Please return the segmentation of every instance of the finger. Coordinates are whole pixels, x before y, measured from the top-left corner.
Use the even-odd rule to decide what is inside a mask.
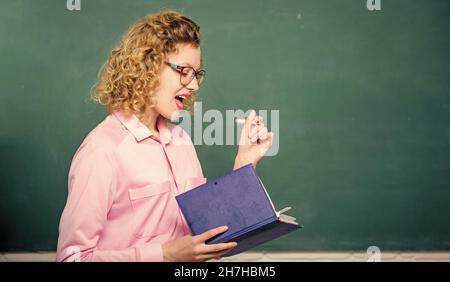
[[[204,244],[202,248],[201,249],[201,253],[207,254],[205,253],[213,253],[222,251],[226,250],[231,249],[237,246],[237,243],[235,242],[230,242],[226,243],[208,244]]]
[[[247,118],[244,126],[246,130],[246,132],[250,132],[251,127],[254,119],[256,116],[256,112],[253,110],[252,109],[248,117]]]
[[[260,146],[261,145],[259,153],[261,157],[265,157],[264,156],[268,150],[272,147],[273,143],[273,136],[274,136],[272,132],[269,132],[268,134],[268,138],[263,141],[260,142]]]
[[[234,247],[232,248],[216,252],[203,254],[198,256],[197,258],[200,260],[218,259],[222,257],[222,256],[230,251],[236,247]]]
[[[258,120],[258,123],[263,123],[263,117],[261,116],[257,116]]]
[[[267,128],[265,128],[261,129],[258,133],[258,139],[261,141],[263,141],[268,138],[268,132]]]
[[[254,136],[256,136],[261,127],[258,125],[256,126],[252,126],[252,127],[249,134],[249,138],[250,140],[253,139]]]
[[[250,140],[257,132],[257,126],[252,126],[250,130],[248,136]]]
[[[265,125],[264,124],[262,117],[258,116],[256,117],[255,118],[253,124],[257,126]]]
[[[267,134],[268,131],[266,127],[262,127],[260,128],[259,128],[257,133],[251,137],[251,141],[254,142],[255,142],[259,139],[261,138],[259,137],[265,134]]]
[[[268,132],[267,134],[267,138],[261,141],[263,142],[259,143],[262,144],[269,148],[272,146],[273,142],[273,138],[274,136],[273,132]]]
[[[252,128],[253,122],[254,117],[255,119],[256,113],[254,110],[251,110],[249,115],[245,120],[245,122],[241,131],[239,145],[248,145],[250,144],[250,140],[249,135]]]
[[[253,120],[252,124],[254,125],[258,125],[263,123],[263,120],[261,116],[255,116],[255,118]]]
[[[226,226],[221,226],[207,231],[199,235],[195,236],[196,239],[200,241],[197,242],[204,242],[213,237],[228,230],[228,227]]]
[[[264,128],[265,128],[264,124],[259,124],[257,125],[252,127],[249,134],[249,138],[252,139],[258,132],[259,131]]]

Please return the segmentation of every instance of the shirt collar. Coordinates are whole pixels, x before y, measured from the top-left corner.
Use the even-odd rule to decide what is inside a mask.
[[[126,128],[128,129],[130,133],[134,136],[137,142],[139,142],[153,135],[152,131],[141,122],[135,114],[127,115],[121,111],[117,111],[113,113],[122,124]],[[170,129],[163,117],[159,116],[157,120],[157,129],[158,127],[161,142],[165,144],[169,143],[172,139],[172,134]]]

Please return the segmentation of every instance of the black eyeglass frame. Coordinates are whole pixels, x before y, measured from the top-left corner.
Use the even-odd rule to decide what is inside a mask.
[[[197,80],[198,85],[200,86],[203,81],[206,74],[206,71],[202,69],[201,69],[198,71],[196,71],[193,67],[187,66],[181,66],[173,63],[167,62],[165,63],[174,70],[180,73],[180,81],[181,85],[186,86],[190,84],[194,78],[194,76]],[[184,69],[192,69],[194,75],[191,77],[188,83],[183,83],[183,73]]]

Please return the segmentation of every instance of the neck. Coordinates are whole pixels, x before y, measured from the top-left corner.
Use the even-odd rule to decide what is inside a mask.
[[[153,133],[157,133],[158,132],[157,125],[157,120],[159,116],[159,112],[158,114],[154,109],[149,109],[144,115],[142,118],[141,122]]]

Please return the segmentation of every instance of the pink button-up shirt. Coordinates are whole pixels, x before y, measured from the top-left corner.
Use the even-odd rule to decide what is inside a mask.
[[[75,154],[69,173],[67,202],[60,221],[57,254],[57,261],[163,261],[162,244],[189,234],[189,229],[176,202],[175,196],[206,182],[192,142],[188,134],[179,127],[168,123],[163,118],[158,118],[157,125],[160,135],[160,140],[153,136],[151,131],[134,116],[126,116],[119,112],[114,112],[98,125],[85,139]]]

